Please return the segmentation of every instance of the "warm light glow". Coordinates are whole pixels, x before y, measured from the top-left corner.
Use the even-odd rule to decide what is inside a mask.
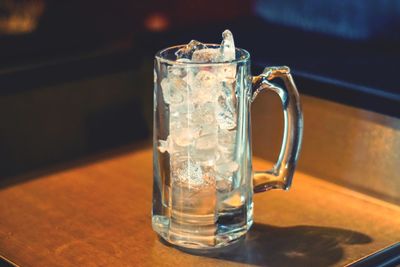
[[[150,14],[145,20],[145,26],[148,30],[156,32],[160,32],[165,30],[169,27],[170,23],[166,15],[161,13],[153,13],[155,14]]]
[[[43,0],[25,1],[21,2],[12,0],[6,0],[3,5],[3,8],[10,14],[3,16],[0,15],[0,33],[13,34],[29,33],[35,30],[38,24],[38,20],[44,11],[45,5]]]

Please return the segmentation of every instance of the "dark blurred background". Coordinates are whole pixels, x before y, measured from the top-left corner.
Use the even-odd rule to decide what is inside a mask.
[[[152,127],[152,63],[155,52],[164,47],[188,42],[192,39],[220,43],[222,31],[228,28],[234,33],[236,45],[251,52],[254,75],[268,65],[287,65],[291,67],[301,94],[306,98],[341,104],[394,119],[389,125],[398,133],[400,112],[400,82],[398,78],[400,68],[400,0],[367,1],[363,0],[344,1],[296,0],[277,1],[267,0],[248,1],[236,0],[207,1],[159,0],[135,1],[122,0],[108,1],[0,0],[0,177],[11,177],[28,171],[144,140],[149,140]],[[270,154],[276,155],[280,143],[279,139],[276,146]],[[399,148],[397,143],[388,150]],[[303,164],[304,169],[311,165]]]

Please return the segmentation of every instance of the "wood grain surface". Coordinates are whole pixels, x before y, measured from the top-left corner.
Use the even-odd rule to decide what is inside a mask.
[[[161,243],[151,228],[152,157],[150,148],[143,148],[56,171],[0,187],[0,255],[22,266],[219,266],[340,266],[400,240],[400,208],[396,206],[298,172],[290,192],[272,191],[255,195],[255,223],[245,239],[228,249],[205,255],[192,255]],[[266,166],[267,162],[256,159],[254,163],[257,167]]]

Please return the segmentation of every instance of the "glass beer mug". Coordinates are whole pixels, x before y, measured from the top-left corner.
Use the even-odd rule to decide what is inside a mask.
[[[299,96],[288,67],[267,67],[259,76],[252,76],[250,72],[250,54],[243,49],[235,48],[235,59],[221,62],[201,63],[183,59],[177,59],[176,52],[184,46],[174,46],[156,53],[154,71],[154,134],[153,169],[154,175],[152,221],[152,228],[166,241],[179,247],[194,249],[209,249],[227,246],[246,234],[253,222],[253,194],[277,188],[286,190],[290,187],[301,145],[303,124],[302,114]],[[282,146],[278,159],[272,170],[253,172],[252,165],[250,111],[251,103],[261,90],[271,90],[279,95],[282,102],[284,117],[284,130]],[[270,83],[275,77],[283,80],[285,89]],[[206,44],[210,48],[218,49],[220,45]]]

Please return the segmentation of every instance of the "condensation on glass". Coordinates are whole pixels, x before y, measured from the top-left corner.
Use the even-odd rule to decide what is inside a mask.
[[[232,243],[244,235],[253,223],[253,192],[260,192],[275,188],[289,189],[301,144],[303,123],[298,93],[287,67],[267,67],[260,76],[251,76],[249,53],[242,49],[235,49],[234,60],[214,63],[199,63],[176,59],[176,52],[183,46],[175,46],[163,50],[156,54],[154,70],[154,114],[153,159],[154,177],[152,223],[153,229],[166,241],[181,247],[193,249],[208,249],[222,247]],[[272,90],[280,96],[283,106],[285,128],[282,147],[278,160],[272,170],[257,172],[252,171],[250,111],[251,103],[261,90]],[[269,82],[275,78],[282,78],[286,88],[281,88]],[[219,48],[219,45],[209,45],[208,47]]]

